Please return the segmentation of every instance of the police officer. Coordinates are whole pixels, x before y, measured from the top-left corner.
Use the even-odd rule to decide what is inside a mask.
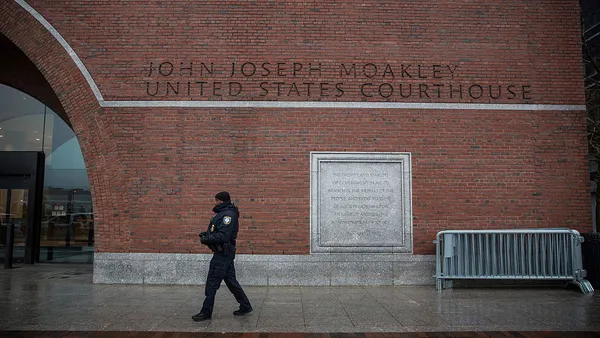
[[[234,315],[241,316],[251,312],[253,310],[247,297],[237,280],[234,265],[239,212],[237,207],[231,202],[229,193],[225,191],[216,194],[215,199],[215,206],[213,210],[216,214],[210,222],[208,230],[199,234],[201,243],[208,246],[213,252],[213,256],[210,263],[205,289],[205,298],[201,312],[191,317],[195,321],[201,321],[210,319],[212,315],[216,293],[219,288],[223,279],[229,290],[235,297],[239,305],[239,309],[233,312]]]

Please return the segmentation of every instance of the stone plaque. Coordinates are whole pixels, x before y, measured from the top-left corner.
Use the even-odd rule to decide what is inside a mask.
[[[412,253],[411,175],[410,153],[333,153],[311,152],[311,253],[334,253],[338,252],[375,253]]]

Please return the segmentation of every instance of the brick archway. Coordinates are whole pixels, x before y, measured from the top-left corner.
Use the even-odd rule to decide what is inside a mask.
[[[103,116],[103,111],[88,82],[67,51],[39,21],[15,2],[6,0],[0,6],[0,32],[19,48],[33,63],[44,77],[58,98],[79,141],[85,162],[91,189],[94,209],[96,244],[95,251],[100,252],[117,252],[127,250],[129,235],[129,230],[124,221],[122,216],[127,207],[127,202],[123,193],[118,191],[123,185],[122,167],[115,148],[115,144],[111,139],[111,125]],[[120,234],[122,241],[118,243],[107,243],[102,235],[110,230]]]

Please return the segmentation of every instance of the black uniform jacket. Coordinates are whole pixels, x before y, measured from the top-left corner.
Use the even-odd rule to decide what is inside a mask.
[[[238,208],[230,202],[224,202],[214,207],[213,210],[216,214],[211,220],[207,231],[208,235],[205,244],[213,251],[224,251],[235,252],[236,242],[239,226],[238,222],[239,214]]]

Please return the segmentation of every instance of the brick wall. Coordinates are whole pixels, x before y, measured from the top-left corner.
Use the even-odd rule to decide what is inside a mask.
[[[61,105],[56,95],[43,76],[34,65],[20,49],[4,36],[0,34],[0,83],[5,84],[24,92],[44,103],[65,120],[69,120]]]
[[[228,189],[241,210],[240,252],[262,254],[307,254],[309,250],[309,151],[412,152],[414,253],[432,254],[435,232],[450,228],[564,227],[587,231],[591,228],[586,155],[585,111],[430,110],[410,109],[188,108],[100,108],[77,68],[47,31],[18,5],[5,1],[0,7],[0,31],[22,49],[46,77],[62,103],[81,142],[92,185],[97,216],[96,249],[101,252],[203,252],[196,235],[211,218],[212,198],[217,191]],[[200,100],[477,103],[548,104],[584,104],[577,0],[436,2],[410,1],[277,2],[220,1],[204,2],[174,1],[107,1],[85,2],[36,0],[27,2],[57,29],[85,64],[105,100]]]

